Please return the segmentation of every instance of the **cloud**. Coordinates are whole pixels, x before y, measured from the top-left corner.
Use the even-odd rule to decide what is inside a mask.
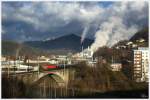
[[[91,36],[95,37],[95,43],[92,47],[96,49],[100,46],[104,45],[108,45],[110,46],[115,43],[114,39],[126,39],[132,36],[137,29],[141,28],[148,24],[148,3],[146,2],[110,2],[55,2],[2,2],[2,26],[4,30],[5,34],[3,34],[2,38],[5,39],[11,39],[23,41],[34,40],[40,40],[52,37],[56,37],[72,33],[77,34],[82,36],[82,42],[86,36]],[[106,31],[105,32],[106,29],[110,29]]]
[[[3,27],[11,28],[11,30],[13,26],[14,30],[17,26],[18,23],[23,24],[29,25],[32,29],[33,30],[32,34],[35,34],[35,37],[42,34],[43,32],[43,37],[49,33],[55,36],[56,33],[54,32],[58,32],[59,34],[61,30],[62,33],[60,34],[69,34],[70,31],[72,31],[67,29],[71,29],[74,27],[77,31],[75,32],[80,32],[76,34],[81,34],[85,26],[86,25],[92,22],[98,17],[99,13],[102,10],[99,10],[99,5],[96,3],[92,3],[86,2],[88,3],[72,2],[32,2],[24,3],[18,2],[14,3],[8,2],[4,2],[6,3],[2,3],[2,17]],[[13,23],[11,22],[16,22],[17,24],[11,25],[5,24],[8,23]],[[26,32],[25,35],[29,34],[29,31],[23,30]],[[78,29],[75,27],[82,26]],[[20,32],[20,30],[16,30],[16,32]],[[9,34],[12,34],[12,30],[11,33]]]
[[[60,27],[68,24],[73,20],[77,20],[81,22],[83,24],[85,24],[90,21],[95,19],[95,18],[98,14],[100,12],[98,8],[94,5],[91,7],[85,7],[85,3],[84,5],[81,3],[76,3],[58,2],[35,2],[33,3],[25,4],[19,8],[17,9],[13,7],[15,6],[11,6],[10,7],[11,3],[7,4],[3,4],[3,10],[4,16],[2,17],[5,21],[5,19],[17,20],[32,24],[36,30],[40,28],[40,30],[46,31],[50,28]],[[13,16],[8,16],[11,15]]]

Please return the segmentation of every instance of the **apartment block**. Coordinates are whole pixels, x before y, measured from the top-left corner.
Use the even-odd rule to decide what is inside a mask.
[[[133,72],[133,79],[137,82],[148,82],[148,78],[149,80],[148,75],[149,60],[149,51],[148,47],[140,47],[136,50],[134,50],[134,57]]]

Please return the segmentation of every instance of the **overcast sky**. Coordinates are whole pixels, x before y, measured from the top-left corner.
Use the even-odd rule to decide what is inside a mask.
[[[21,41],[38,40],[49,39],[69,34],[76,34],[81,35],[84,37],[89,37],[94,38],[96,32],[103,23],[107,21],[113,16],[114,20],[114,22],[117,22],[117,18],[121,19],[123,25],[127,27],[136,27],[136,29],[140,29],[148,25],[148,2],[94,2],[2,2],[2,39]]]

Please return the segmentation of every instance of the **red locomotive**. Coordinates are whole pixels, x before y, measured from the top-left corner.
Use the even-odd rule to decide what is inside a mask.
[[[58,66],[54,65],[42,65],[42,69],[46,71],[47,70],[49,70],[58,68]]]

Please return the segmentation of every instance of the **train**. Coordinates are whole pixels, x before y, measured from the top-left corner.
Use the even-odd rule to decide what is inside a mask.
[[[74,65],[65,65],[61,64],[57,65],[49,64],[44,64],[46,65],[41,65],[40,69],[41,67],[41,70],[46,71],[50,70],[59,69],[66,67],[72,67]]]
[[[45,71],[55,69],[59,68],[58,67],[57,65],[42,65],[40,68]]]

